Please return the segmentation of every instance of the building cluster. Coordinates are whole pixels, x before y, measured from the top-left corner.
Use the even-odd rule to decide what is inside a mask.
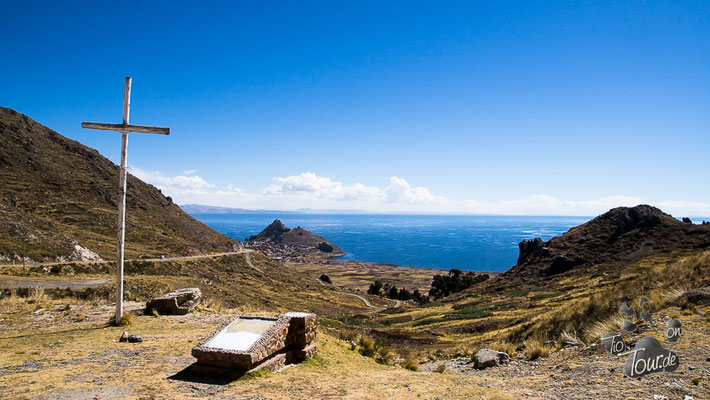
[[[272,258],[286,262],[301,262],[312,261],[309,256],[314,253],[314,247],[304,244],[283,244],[275,243],[269,240],[253,240],[251,241],[245,242],[245,247],[253,250],[262,252]]]

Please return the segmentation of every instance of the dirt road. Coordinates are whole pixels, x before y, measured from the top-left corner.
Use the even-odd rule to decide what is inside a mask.
[[[190,256],[173,257],[163,258],[139,259],[126,260],[126,262],[140,261],[157,262],[162,262],[178,260],[185,260],[205,258],[216,257],[236,254],[249,253],[254,251],[250,249],[245,249],[240,251],[209,254]],[[105,260],[99,260],[97,261],[75,261],[57,262],[35,263],[27,263],[26,266],[48,266],[72,264],[92,264],[113,262],[113,260],[109,261]],[[0,265],[0,268],[5,267],[12,267],[23,266],[20,262],[19,264],[10,264]],[[248,262],[251,265],[250,259]]]
[[[63,289],[83,289],[81,288],[100,286],[112,281],[109,279],[55,279],[33,278],[20,277],[0,276],[0,288],[14,288],[37,287],[45,289],[54,289],[58,288]]]

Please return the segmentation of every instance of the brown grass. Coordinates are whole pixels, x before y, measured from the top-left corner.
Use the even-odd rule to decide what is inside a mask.
[[[553,348],[549,346],[545,346],[543,340],[539,338],[533,338],[523,341],[524,353],[527,359],[531,361],[540,358],[549,356],[553,349]]]

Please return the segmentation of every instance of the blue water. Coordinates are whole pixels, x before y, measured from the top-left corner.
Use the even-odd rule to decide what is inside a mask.
[[[516,263],[518,255],[518,243],[524,239],[540,238],[547,240],[589,220],[589,217],[490,216],[375,215],[274,214],[192,214],[199,220],[227,236],[241,241],[250,236],[258,233],[275,219],[279,219],[289,228],[300,226],[322,236],[349,253],[340,259],[384,263],[425,268],[444,269],[458,268],[464,270],[495,272],[504,271]]]

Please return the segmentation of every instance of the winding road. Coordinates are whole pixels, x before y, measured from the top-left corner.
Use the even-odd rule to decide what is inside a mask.
[[[359,299],[368,307],[377,310],[383,310],[386,308],[378,307],[373,305],[364,297],[360,295],[353,293],[348,293],[344,292],[343,294],[355,297]]]
[[[244,249],[234,252],[228,252],[188,256],[142,259],[135,259],[125,260],[125,262],[135,262],[139,261],[158,262],[162,262],[178,260],[185,260],[207,258],[246,253],[247,254],[252,252],[255,250],[248,249]],[[100,260],[96,260],[92,261],[73,261],[55,262],[33,263],[27,263],[26,266],[48,266],[74,264],[86,264],[109,263],[114,261]],[[8,264],[0,265],[0,268],[5,267],[15,267],[22,266],[21,262],[20,264]],[[258,268],[255,268],[247,256],[248,263],[251,267],[258,270]]]
[[[368,300],[364,297],[355,293],[343,292],[344,294],[355,297],[359,299],[368,307],[377,310],[383,310],[387,308],[375,306]],[[392,308],[399,308],[402,304],[402,300],[398,300],[390,299],[396,303]],[[328,286],[328,284],[320,279],[316,278],[315,279],[319,284],[324,286]],[[337,287],[334,284],[333,287]]]

